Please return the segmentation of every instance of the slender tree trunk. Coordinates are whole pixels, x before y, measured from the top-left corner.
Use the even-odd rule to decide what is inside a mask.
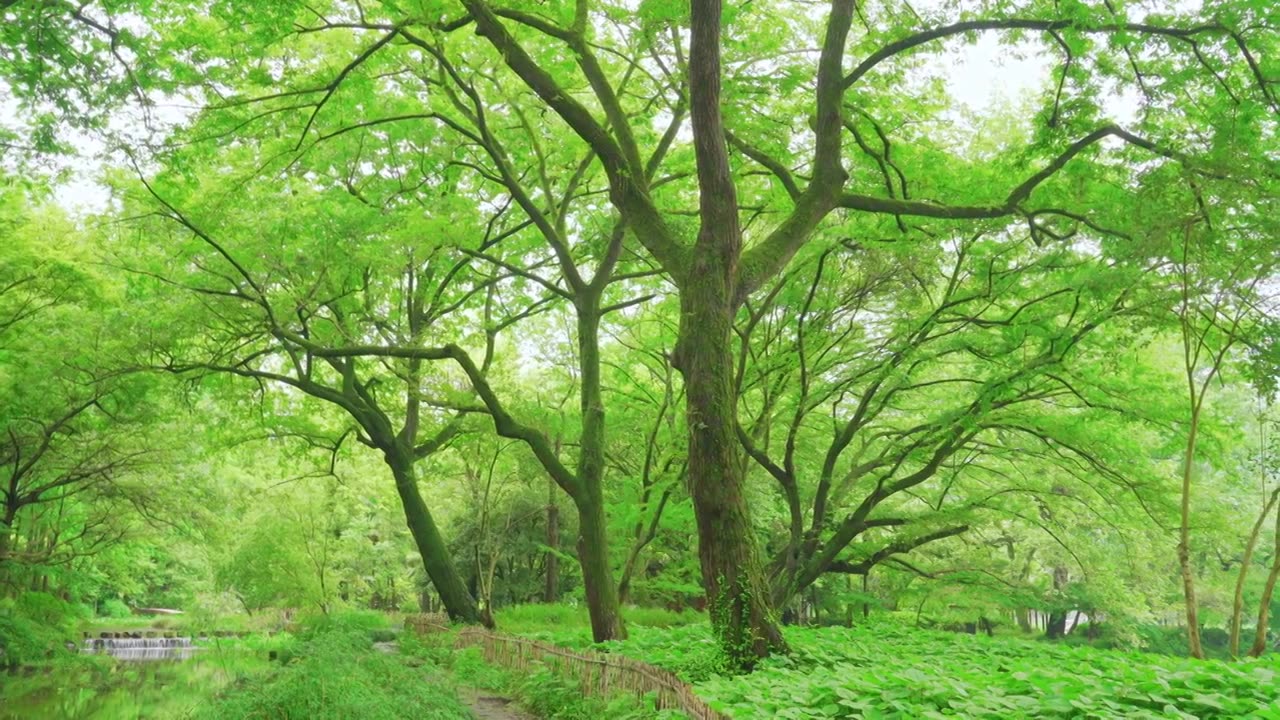
[[[863,594],[862,613],[864,620],[869,619],[870,612],[869,597],[869,576],[870,570],[862,576],[862,590]]]
[[[625,604],[629,602],[629,598],[631,580],[638,562],[640,551],[638,547],[633,547],[628,554],[619,578],[618,587],[619,604]]]
[[[599,296],[597,290],[588,290],[577,304],[577,327],[581,381],[580,404],[582,419],[578,472],[582,490],[574,499],[579,513],[578,553],[583,573],[584,588],[595,642],[627,638],[621,614],[618,592],[611,565],[603,493],[605,425],[605,414],[601,386],[599,346]]]
[[[1046,638],[1051,639],[1058,639],[1066,635],[1067,610],[1063,609],[1056,609],[1050,612],[1046,625]],[[1069,580],[1068,568],[1061,566],[1056,566],[1053,570],[1053,586],[1055,591],[1059,593],[1066,588]]]
[[[636,523],[634,534],[634,539],[621,572],[618,594],[620,603],[624,604],[628,602],[631,581],[636,570],[640,565],[639,560],[644,550],[656,536],[659,524],[670,494],[670,491],[664,491],[650,517],[647,530],[644,525],[643,518]],[[646,490],[643,502],[642,509],[647,509],[652,495]]]
[[[545,573],[544,602],[549,603],[556,603],[559,598],[559,540],[560,536],[559,511],[556,501],[557,488],[552,480],[548,477],[548,496],[546,514],[546,542],[548,549],[546,553]]]
[[[1204,657],[1198,621],[1198,603],[1196,595],[1194,574],[1190,559],[1190,503],[1195,451],[1197,441],[1200,409],[1193,392],[1192,399],[1193,409],[1191,417],[1191,424],[1185,450],[1181,494],[1179,540],[1177,553],[1183,585],[1187,628],[1188,652],[1193,657],[1202,659]]]
[[[7,562],[12,545],[12,537],[15,529],[14,524],[16,519],[17,507],[6,507],[5,513],[3,518],[0,522],[0,568]]]
[[[626,638],[626,631],[622,621],[617,591],[611,568],[607,540],[607,526],[602,500],[598,496],[578,505],[579,521],[578,553],[582,571],[585,595],[592,626],[593,637],[596,642]]]
[[[1280,495],[1279,487],[1270,496],[1251,530],[1243,557],[1235,588],[1230,628],[1229,650],[1232,657],[1237,657],[1239,653],[1239,642],[1243,615],[1244,591],[1246,582],[1261,529]]]
[[[470,624],[482,624],[492,628],[492,618],[486,613],[482,615],[461,577],[457,572],[448,553],[447,547],[419,491],[412,463],[404,459],[389,457],[387,461],[392,470],[407,523],[421,556],[425,570],[441,599],[446,611],[451,619]]]
[[[1020,608],[1015,611],[1016,621],[1021,631],[1028,634],[1033,631],[1031,620],[1031,611],[1027,608]]]
[[[750,669],[756,660],[786,647],[773,610],[745,495],[745,479],[734,427],[735,397],[732,383],[730,334],[733,312],[728,262],[709,253],[697,253],[681,296],[681,319],[675,364],[685,378],[687,420],[690,436],[688,452],[688,481],[697,523],[701,569],[715,633],[731,663],[742,669]]]
[[[847,627],[852,627],[854,622],[855,610],[855,603],[851,601],[845,604],[845,612],[844,625]],[[853,588],[853,580],[851,575],[845,575],[845,588],[847,593],[851,593]]]
[[[1280,579],[1280,507],[1276,513],[1274,554],[1270,571],[1260,600],[1258,622],[1255,631],[1255,640],[1248,654],[1253,657],[1259,657],[1265,652],[1267,644],[1267,637],[1269,626],[1269,610],[1277,583]]]

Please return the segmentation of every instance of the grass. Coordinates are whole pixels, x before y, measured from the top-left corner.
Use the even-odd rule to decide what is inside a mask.
[[[471,715],[436,659],[423,656],[408,664],[402,656],[377,652],[372,646],[373,638],[386,629],[387,618],[370,613],[350,613],[319,618],[303,626],[297,640],[278,651],[282,661],[275,670],[238,684],[203,709],[196,720],[246,720],[262,718],[277,720],[392,720],[409,717],[435,718],[439,720],[470,720]]]
[[[521,673],[508,671],[485,662],[478,648],[467,648],[450,654],[448,661],[453,678],[462,685],[492,691],[514,699],[522,707],[542,720],[682,720],[687,716],[674,711],[655,711],[650,703],[643,703],[630,694],[606,698],[585,696],[576,684],[544,667]]]

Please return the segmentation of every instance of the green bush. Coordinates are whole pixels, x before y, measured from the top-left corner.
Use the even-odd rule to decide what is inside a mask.
[[[623,617],[628,625],[657,628],[680,627],[707,623],[707,614],[692,610],[678,612],[660,607],[647,607],[631,606],[623,609]]]
[[[478,648],[466,648],[455,653],[451,659],[453,675],[464,684],[496,691],[516,698],[520,704],[544,720],[676,720],[687,717],[678,711],[654,711],[652,702],[640,702],[632,695],[621,695],[611,698],[597,698],[585,696],[577,685],[543,667],[517,674],[489,665],[484,661]]]
[[[612,720],[673,720],[686,717],[682,712],[653,710],[651,702],[641,703],[629,695],[606,699],[586,697],[575,683],[569,682],[545,668],[541,668],[520,676],[505,689],[520,698],[522,704],[539,717],[548,720],[598,720],[603,717]]]
[[[786,635],[793,653],[764,661],[749,677],[712,676],[696,685],[697,693],[734,718],[862,718],[866,717],[1065,718],[1280,718],[1280,702],[1275,689],[1280,678],[1280,666],[1275,659],[1230,664],[1003,638],[991,638],[871,624],[852,628],[791,628]],[[711,632],[706,628],[640,632],[631,639],[612,645],[617,651],[688,675],[688,657],[699,655]]]
[[[46,654],[55,646],[58,636],[39,624],[18,615],[9,608],[0,607],[0,668],[34,663],[44,659]]]
[[[303,616],[298,623],[299,628],[298,637],[304,640],[309,640],[323,634],[340,633],[355,633],[362,634],[367,638],[371,638],[375,632],[385,631],[389,629],[390,621],[387,616],[377,611],[357,610],[347,610],[324,614]]]
[[[64,601],[50,594],[38,592],[28,592],[13,600],[0,600],[0,666],[14,666],[37,663],[68,655],[65,643],[74,636],[75,623],[81,616],[82,608]]]
[[[470,720],[471,714],[458,699],[453,689],[444,682],[438,668],[410,668],[400,657],[372,650],[366,630],[335,630],[313,631],[311,639],[295,644],[286,665],[264,676],[257,677],[237,686],[203,709],[196,717],[211,720],[244,720],[260,718],[279,720],[398,720],[412,717],[445,720]]]
[[[421,637],[411,632],[406,632],[399,636],[398,644],[400,653],[405,656],[414,658],[434,665],[445,666],[452,662],[453,651],[451,643],[452,635],[446,634],[441,634],[425,637]]]
[[[501,631],[517,634],[535,634],[539,633],[560,634],[567,630],[574,631],[586,638],[590,636],[590,622],[587,607],[564,604],[527,604],[507,607],[496,612],[495,621]],[[658,607],[629,606],[622,609],[623,621],[630,627],[668,628],[702,624],[706,622],[706,615],[695,611],[677,612]]]
[[[1148,652],[1165,655],[1182,656],[1187,655],[1187,642],[1185,630],[1180,628],[1151,625],[1141,625],[1136,630],[1141,648]]]
[[[108,618],[124,618],[132,616],[132,611],[125,603],[118,599],[114,598],[109,598],[99,603],[98,613],[100,616]]]
[[[494,619],[499,628],[504,632],[517,633],[552,631],[569,628],[580,629],[589,628],[589,619],[585,606],[573,606],[565,604],[528,604],[502,608],[495,613]]]

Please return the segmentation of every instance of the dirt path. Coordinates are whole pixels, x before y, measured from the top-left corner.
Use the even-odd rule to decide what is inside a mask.
[[[494,695],[481,690],[460,690],[459,695],[471,709],[478,720],[534,720],[533,716],[527,714],[519,710],[510,699]]]
[[[468,688],[459,688],[458,694],[461,700],[471,709],[477,720],[537,720],[533,716],[519,710],[510,699],[481,690]],[[379,642],[372,645],[377,651],[393,655],[399,651],[398,644],[394,642]]]

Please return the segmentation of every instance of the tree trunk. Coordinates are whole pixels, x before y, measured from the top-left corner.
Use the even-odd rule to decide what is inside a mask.
[[[481,624],[492,628],[492,620],[488,613],[481,614],[474,600],[450,559],[446,545],[419,491],[411,461],[389,457],[387,461],[392,470],[407,523],[422,559],[425,570],[441,599],[450,619],[470,624]]]
[[[688,477],[698,530],[700,563],[715,633],[728,659],[738,669],[750,669],[757,660],[786,647],[769,600],[769,588],[764,576],[745,495],[745,480],[734,428],[735,397],[732,384],[730,335],[733,312],[727,262],[711,253],[697,253],[681,296],[681,320],[675,361],[685,380],[687,421],[689,430]]]
[[[13,535],[13,519],[5,519],[4,523],[0,523],[0,565],[4,565],[4,562],[9,559],[9,549],[10,539]]]
[[[546,510],[546,542],[548,549],[546,553],[544,597],[544,603],[556,603],[559,598],[559,538],[560,534],[559,519],[559,511],[556,501],[556,487],[553,481],[548,478],[548,502]]]
[[[1017,624],[1022,632],[1028,634],[1033,631],[1031,620],[1031,616],[1030,609],[1026,608],[1020,608],[1015,611]]]
[[[630,585],[632,577],[639,559],[639,552],[636,548],[632,548],[627,557],[620,575],[618,586],[618,593],[619,603],[622,604],[629,602]]]
[[[1233,658],[1239,656],[1239,643],[1243,612],[1244,589],[1261,529],[1280,495],[1280,487],[1271,493],[1271,495],[1257,519],[1249,535],[1240,570],[1236,582],[1230,628],[1229,649],[1230,654]]]
[[[14,530],[13,526],[16,518],[17,507],[6,508],[4,517],[0,524],[0,567],[7,561],[11,547],[11,541]]]
[[[870,612],[869,597],[869,576],[870,570],[862,576],[862,590],[863,594],[862,613],[864,620],[869,619]]]
[[[637,568],[641,567],[640,558],[643,552],[648,545],[656,536],[659,524],[670,494],[670,491],[664,491],[651,515],[647,529],[644,527],[643,518],[637,521],[634,533],[634,541],[630,548],[620,575],[618,594],[620,603],[625,605],[628,601],[631,582]],[[650,491],[646,489],[642,502],[642,511],[648,508],[651,497]]]
[[[1270,606],[1278,580],[1280,580],[1280,507],[1276,513],[1274,555],[1271,568],[1260,601],[1258,621],[1255,633],[1255,640],[1248,654],[1253,657],[1260,657],[1266,649]]]
[[[855,603],[851,601],[845,604],[845,612],[844,625],[847,627],[852,627],[854,623],[855,611]],[[851,594],[853,589],[853,581],[851,575],[845,575],[845,589],[847,594]]]
[[[582,571],[586,602],[591,620],[593,639],[597,642],[627,638],[620,611],[617,590],[611,570],[607,539],[607,526],[602,500],[598,495],[578,504],[579,522],[578,553]]]
[[[1046,638],[1053,640],[1063,638],[1066,634],[1067,615],[1065,611],[1054,611],[1049,614],[1046,629]]]
[[[1190,501],[1196,443],[1198,434],[1199,408],[1193,397],[1193,408],[1189,433],[1184,456],[1184,465],[1182,481],[1179,538],[1177,553],[1184,592],[1188,647],[1189,656],[1201,659],[1204,657],[1201,641],[1198,619],[1198,608],[1193,571],[1190,559]]]
[[[1064,637],[1066,633],[1067,612],[1065,608],[1051,610],[1046,623],[1046,638],[1051,639],[1058,639]],[[1061,600],[1060,594],[1066,587],[1069,581],[1069,576],[1067,568],[1062,566],[1055,566],[1053,570],[1053,588],[1060,596],[1054,600]]]
[[[621,615],[617,587],[611,567],[603,493],[605,425],[605,414],[601,386],[599,346],[599,292],[593,289],[586,292],[577,304],[577,327],[581,381],[580,398],[582,426],[577,474],[581,484],[580,497],[573,497],[579,513],[578,551],[593,636],[596,642],[627,638]]]

